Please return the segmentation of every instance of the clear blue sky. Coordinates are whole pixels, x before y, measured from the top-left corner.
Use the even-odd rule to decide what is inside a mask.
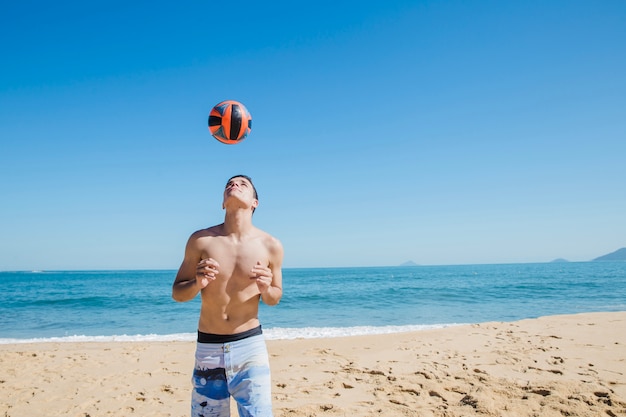
[[[397,265],[409,259],[423,265],[540,262],[560,257],[582,262],[626,246],[626,2],[622,0],[582,1],[255,1],[204,1],[8,2],[0,15],[0,270],[71,269],[178,268],[188,236],[195,230],[222,222],[221,197],[226,179],[241,172],[253,177],[261,197],[254,223],[283,241],[286,267]],[[212,139],[206,126],[210,107],[225,99],[240,100],[253,116],[253,131],[243,143],[229,146]]]

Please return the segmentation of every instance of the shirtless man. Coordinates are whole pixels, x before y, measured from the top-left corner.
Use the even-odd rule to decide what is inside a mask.
[[[258,204],[258,195],[250,177],[238,175],[228,180],[223,196],[224,223],[194,232],[187,242],[184,259],[179,269],[172,288],[172,297],[179,302],[189,301],[201,293],[201,308],[198,326],[198,341],[196,349],[191,412],[192,417],[230,416],[230,395],[236,400],[239,414],[243,417],[255,416],[264,417],[272,416],[270,371],[267,351],[258,316],[259,299],[268,305],[276,305],[282,297],[282,272],[283,248],[280,241],[252,225],[252,215]]]

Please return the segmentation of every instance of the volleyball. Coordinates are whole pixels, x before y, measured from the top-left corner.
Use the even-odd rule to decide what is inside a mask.
[[[242,103],[232,100],[227,100],[219,103],[213,107],[209,115],[208,122],[208,128],[214,138],[223,143],[228,144],[236,144],[242,141],[247,137],[251,130],[252,120],[250,113]]]

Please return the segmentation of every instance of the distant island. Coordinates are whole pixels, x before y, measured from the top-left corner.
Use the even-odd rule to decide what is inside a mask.
[[[599,261],[626,261],[626,246],[613,252],[596,258],[591,260],[592,262]],[[557,258],[550,262],[555,263],[562,263],[569,262],[567,259],[561,258]]]
[[[601,261],[626,261],[626,246],[613,252],[596,258],[591,260],[592,262]],[[410,260],[397,266],[405,267],[414,266],[418,266],[420,265]],[[554,263],[566,263],[570,262],[569,260],[562,258],[557,258],[549,262]]]
[[[626,247],[619,249],[614,252],[595,258],[593,261],[626,261]]]

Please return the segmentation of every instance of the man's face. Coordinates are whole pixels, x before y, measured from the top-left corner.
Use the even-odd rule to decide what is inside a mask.
[[[259,204],[255,196],[254,187],[250,181],[243,177],[236,177],[231,179],[230,179],[225,188],[224,195],[224,207],[228,198],[235,198],[240,201],[249,204],[254,208]]]

